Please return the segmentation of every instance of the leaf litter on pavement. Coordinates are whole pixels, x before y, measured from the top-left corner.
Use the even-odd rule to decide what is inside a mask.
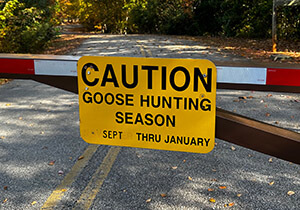
[[[294,41],[290,40],[280,40],[277,46],[277,52],[275,55],[272,51],[272,39],[251,39],[243,38],[225,37],[215,36],[217,37],[207,36],[196,37],[188,36],[180,36],[180,38],[191,40],[203,43],[212,47],[216,47],[219,54],[223,54],[224,58],[228,54],[232,54],[244,57],[245,58],[254,60],[262,62],[266,62],[270,63],[270,62],[293,63],[300,63],[300,56],[299,47]],[[276,55],[285,55],[292,58],[290,59],[276,59]]]

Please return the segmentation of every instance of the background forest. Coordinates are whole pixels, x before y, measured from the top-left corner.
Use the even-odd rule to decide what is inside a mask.
[[[0,0],[0,52],[7,52],[34,53],[43,50],[51,40],[55,38],[59,31],[57,26],[64,20],[68,19],[78,21],[87,31],[98,31],[108,33],[147,33],[181,35],[206,36],[217,36],[251,38],[271,38],[272,18],[272,0]],[[277,31],[279,39],[300,40],[300,6],[287,7],[279,6],[277,9]]]

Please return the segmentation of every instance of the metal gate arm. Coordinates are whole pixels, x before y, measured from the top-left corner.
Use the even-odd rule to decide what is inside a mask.
[[[300,93],[300,68],[299,64],[268,64],[248,62],[241,63],[231,62],[216,62],[217,72],[217,89],[231,89],[250,90],[287,92]],[[72,77],[77,77],[77,62],[80,57],[76,56],[37,55],[11,54],[0,54],[0,77],[8,78],[24,78],[31,79],[45,83],[66,90],[73,92],[77,92],[76,85],[77,85]],[[62,86],[57,82],[49,81],[52,79],[60,81],[65,81],[69,86],[64,85]],[[45,79],[48,75],[50,78]],[[69,76],[71,79],[67,80]]]
[[[260,152],[276,157],[295,163],[300,164],[300,134],[295,132],[284,129],[261,122],[239,115],[217,108],[216,127],[216,137],[223,140]]]

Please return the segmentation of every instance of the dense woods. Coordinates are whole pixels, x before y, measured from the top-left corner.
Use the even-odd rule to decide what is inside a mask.
[[[55,5],[53,2],[45,0],[40,1],[36,0],[30,0],[26,1],[18,0],[11,0],[9,1],[5,1],[0,4],[0,52],[10,52],[29,53],[38,52],[44,48],[50,40],[54,38],[56,34],[55,26],[57,25],[57,20],[55,17]]]
[[[98,31],[108,33],[151,33],[201,36],[205,35],[233,37],[258,38],[271,38],[272,16],[272,0],[39,0],[1,0],[0,5],[0,52],[37,52],[45,47],[50,40],[54,38],[58,32],[56,28],[64,19],[73,20],[78,20],[88,31]],[[300,40],[300,6],[287,7],[279,6],[277,9],[278,37],[281,39],[289,39]]]

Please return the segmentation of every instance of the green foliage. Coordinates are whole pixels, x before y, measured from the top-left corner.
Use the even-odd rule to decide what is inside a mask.
[[[79,0],[71,0],[72,5],[69,11],[70,13],[73,8],[77,10],[77,14],[81,24],[89,30],[93,30],[97,29],[100,30],[104,30],[104,29],[108,32],[113,32],[111,33],[119,32],[123,30],[127,27],[126,25],[128,17],[127,16],[127,12],[129,8],[127,4],[132,1],[120,0]]]
[[[56,34],[53,23],[48,15],[48,10],[43,10],[36,7],[27,7],[26,3],[21,3],[17,0],[11,0],[6,2],[4,6],[0,12],[0,53],[34,53],[42,51],[49,41],[54,38]]]
[[[52,26],[58,23],[53,17],[54,15],[62,20],[66,18],[79,19],[80,22],[86,29],[112,33],[150,33],[188,35],[219,35],[233,37],[262,38],[271,38],[272,16],[272,0],[6,0],[0,6],[0,51],[25,52],[32,52],[43,48],[48,41],[54,37],[55,33]],[[293,7],[278,7],[278,34],[280,38],[296,39],[300,40],[300,6]]]
[[[260,38],[271,38],[272,16],[272,0],[175,0],[171,1],[165,0],[149,0],[135,5],[129,14],[130,25],[134,25],[138,33],[155,33],[176,34],[199,35],[221,35],[235,37]],[[280,38],[289,38],[300,39],[300,6],[295,7],[283,7],[277,8],[278,12],[278,33]]]
[[[278,17],[277,21],[278,25],[278,29],[277,34],[278,32],[278,37],[281,38],[296,40],[296,39],[300,40],[300,6],[296,6],[294,7],[280,7],[278,10]]]
[[[255,38],[259,37],[263,38],[271,36],[271,29],[272,23],[271,25],[272,15],[272,1],[268,0],[253,0],[255,1],[247,0],[240,1],[232,0],[228,0],[221,3],[221,8],[224,13],[223,17],[220,18],[224,35],[229,36],[251,37]]]
[[[197,1],[194,3],[194,7],[193,16],[194,24],[196,24],[198,29],[198,35],[203,35],[207,34],[212,35],[219,35],[222,30],[223,21],[224,15],[222,4],[225,1],[221,0],[208,0],[206,1]]]
[[[192,12],[193,8],[193,0],[176,0],[172,1],[160,0],[147,0],[133,6],[129,14],[129,25],[133,25],[137,32],[142,33],[151,33],[174,34],[196,34],[197,29],[196,24],[190,24],[194,22],[193,20],[193,16]]]

